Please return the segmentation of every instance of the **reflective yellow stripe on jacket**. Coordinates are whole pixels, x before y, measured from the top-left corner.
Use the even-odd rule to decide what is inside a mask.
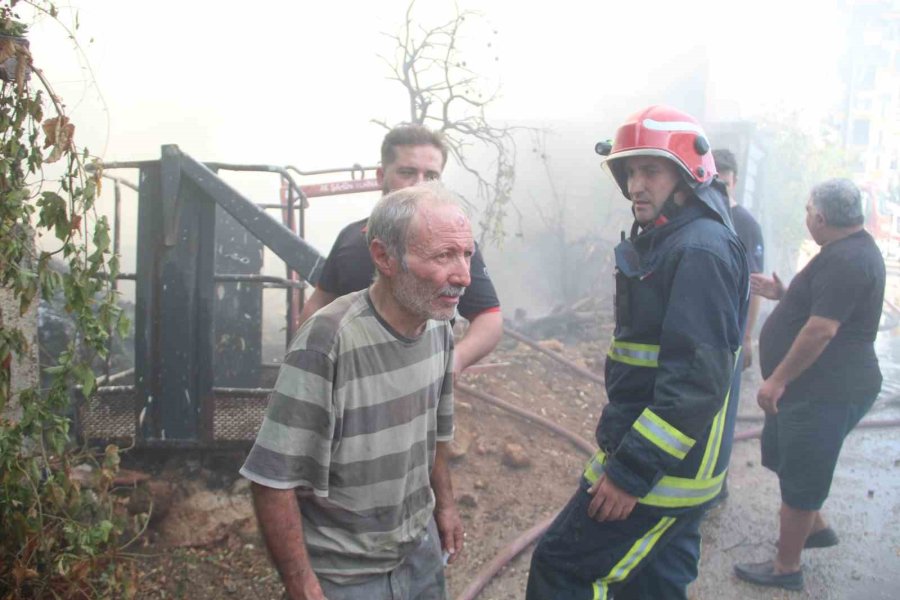
[[[727,469],[715,476],[707,478],[687,478],[671,476],[663,476],[645,497],[640,498],[638,502],[644,505],[668,508],[683,508],[700,505],[716,497],[721,490]],[[605,469],[606,455],[602,450],[598,450],[589,462],[584,472],[584,477],[592,484],[596,482]]]
[[[657,415],[649,408],[645,408],[632,427],[649,441],[664,451],[680,460],[682,460],[694,445],[696,441],[684,434]]]
[[[612,359],[627,364],[635,366],[650,367],[658,367],[659,352],[660,348],[658,345],[627,342],[620,341],[613,339],[607,355]]]

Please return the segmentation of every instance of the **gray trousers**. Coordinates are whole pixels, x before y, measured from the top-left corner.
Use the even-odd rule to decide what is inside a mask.
[[[321,578],[320,583],[327,600],[446,600],[445,581],[441,545],[433,517],[427,526],[426,533],[418,547],[408,555],[400,565],[390,572],[376,576],[359,584],[339,585]]]

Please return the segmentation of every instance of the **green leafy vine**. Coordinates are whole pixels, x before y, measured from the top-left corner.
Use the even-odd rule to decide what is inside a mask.
[[[142,530],[145,519],[128,524],[112,485],[119,465],[118,448],[110,445],[100,457],[76,446],[70,434],[71,403],[77,389],[87,398],[97,386],[90,361],[106,355],[110,333],[129,328],[110,283],[118,271],[118,258],[112,253],[108,220],[96,212],[95,203],[100,191],[100,171],[86,172],[89,153],[76,147],[75,129],[49,82],[34,61],[25,36],[28,30],[15,13],[16,0],[1,0],[0,5],[0,285],[14,300],[18,315],[0,313],[0,598],[82,598],[127,597],[134,595],[136,578],[132,564],[122,554],[129,532]],[[21,317],[30,314],[39,295],[48,299],[60,291],[64,296],[66,309],[75,324],[76,334],[47,372],[53,376],[48,388],[14,385],[11,364],[33,355],[31,344],[21,326]],[[55,18],[58,11],[50,2],[26,2],[36,11]],[[64,263],[64,269],[51,268],[51,258]]]

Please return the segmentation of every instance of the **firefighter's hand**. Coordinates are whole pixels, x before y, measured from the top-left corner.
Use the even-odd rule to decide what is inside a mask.
[[[780,300],[783,296],[785,292],[784,285],[774,271],[771,278],[762,274],[754,273],[750,275],[750,287],[753,294],[758,295],[771,300]]]
[[[637,502],[638,498],[630,495],[615,484],[603,474],[587,491],[594,496],[588,507],[588,515],[598,521],[611,521],[624,520],[629,516]]]
[[[770,378],[763,382],[758,391],[757,400],[759,406],[769,415],[775,415],[778,411],[777,405],[785,390],[785,385]]]

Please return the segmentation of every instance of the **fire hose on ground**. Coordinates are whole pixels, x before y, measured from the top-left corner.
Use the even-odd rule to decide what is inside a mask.
[[[510,562],[539,538],[548,529],[556,515],[553,515],[524,532],[506,546],[488,563],[481,569],[457,600],[474,600],[495,576]],[[580,450],[591,456],[595,451],[595,444],[575,433],[568,430],[549,419],[466,385],[457,383],[455,387],[460,392],[507,411],[548,429],[570,441]],[[598,383],[603,384],[603,378],[573,363],[558,353],[552,352],[519,333],[507,330],[507,334],[564,364],[580,374]],[[888,428],[900,426],[900,419],[863,420],[855,427],[865,429]],[[755,428],[735,433],[733,441],[740,441],[760,438],[763,428]]]

